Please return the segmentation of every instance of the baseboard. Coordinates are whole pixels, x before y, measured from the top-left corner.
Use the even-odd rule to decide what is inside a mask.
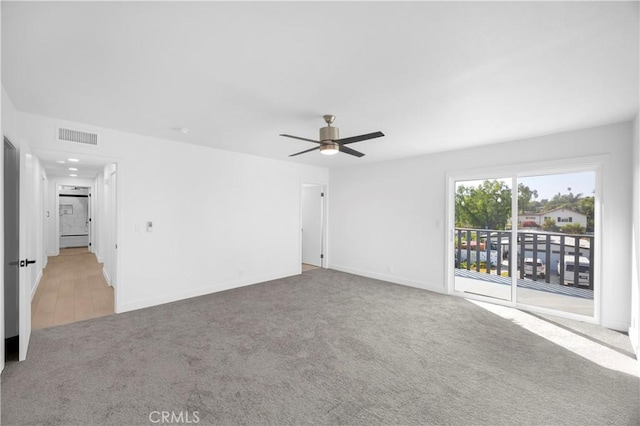
[[[103,268],[102,271],[104,277],[106,281],[109,286],[113,286],[112,285],[111,279],[105,268]]]
[[[37,277],[36,278],[35,284],[32,290],[31,291],[31,301],[34,298],[41,280],[43,276],[43,269],[41,269],[38,273]]]
[[[329,268],[343,272],[384,281],[435,292],[442,293],[446,293],[446,287],[442,285],[417,281],[396,276],[383,274],[375,272],[339,265],[331,264]]]
[[[93,253],[97,256],[96,257],[98,263],[102,263],[102,264],[104,263],[104,259],[99,254],[95,253]]]
[[[118,313],[121,313],[151,307],[164,304],[191,298],[242,287],[301,274],[299,270],[290,271],[290,272],[257,277],[240,279],[194,289],[184,292],[175,293],[167,295],[125,303],[121,305]]]

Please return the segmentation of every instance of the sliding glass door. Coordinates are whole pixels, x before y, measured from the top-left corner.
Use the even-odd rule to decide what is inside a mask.
[[[597,259],[597,174],[595,166],[571,171],[522,174],[517,172],[500,178],[464,179],[450,178],[452,217],[451,254],[453,267],[452,290],[456,294],[540,310],[594,318],[595,312]]]
[[[454,285],[455,291],[510,301],[512,300],[512,291],[509,252],[511,245],[511,233],[509,229],[512,215],[512,196],[511,179],[506,178],[479,180],[463,180],[455,182],[455,186],[454,271]]]
[[[592,317],[594,312],[595,225],[596,175],[594,171],[551,174],[522,177],[518,178],[518,257],[517,302],[523,304]]]

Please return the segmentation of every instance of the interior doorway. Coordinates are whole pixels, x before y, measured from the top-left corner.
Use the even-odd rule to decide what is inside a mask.
[[[304,272],[314,269],[323,267],[324,253],[324,186],[320,184],[306,183],[302,183],[301,188],[301,270]]]
[[[91,187],[64,185],[58,186],[58,217],[59,215],[58,227],[59,249],[79,248],[84,247],[89,248],[91,245],[91,206],[90,200],[91,194]]]

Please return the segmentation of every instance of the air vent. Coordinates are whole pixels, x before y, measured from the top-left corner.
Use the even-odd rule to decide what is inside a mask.
[[[96,133],[88,132],[72,129],[62,127],[58,127],[57,139],[61,141],[65,141],[90,145],[98,146],[98,134]]]

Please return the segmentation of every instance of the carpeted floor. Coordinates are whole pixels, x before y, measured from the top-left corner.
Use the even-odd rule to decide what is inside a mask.
[[[110,316],[33,332],[28,361],[9,364],[2,375],[2,425],[159,425],[163,414],[175,424],[188,423],[226,425],[337,424],[360,425],[388,424],[489,425],[636,425],[640,422],[639,378],[604,369],[464,300],[329,270],[318,269],[292,277],[123,314]]]

